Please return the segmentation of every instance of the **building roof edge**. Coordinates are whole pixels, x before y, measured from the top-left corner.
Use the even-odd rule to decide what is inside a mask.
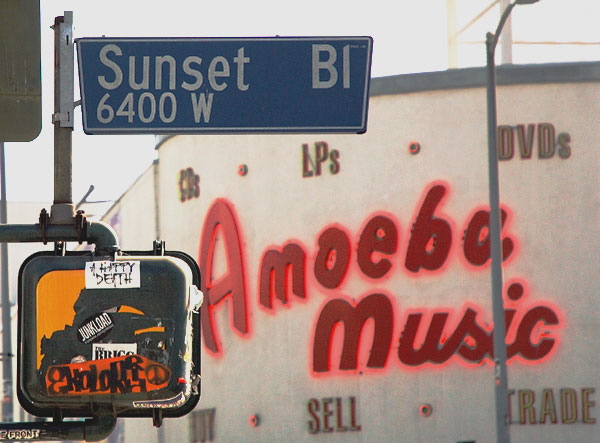
[[[370,97],[440,90],[479,88],[486,86],[486,67],[471,67],[441,71],[404,74],[373,78],[370,82]],[[497,66],[496,71],[496,80],[498,85],[538,84],[563,83],[600,82],[600,61],[598,62],[581,62],[534,64],[508,64]],[[162,145],[178,134],[156,135],[155,149],[159,149]]]
[[[404,74],[370,79],[370,96],[402,94],[435,90],[462,89],[482,87],[486,86],[486,67],[472,67],[444,71]],[[571,63],[531,64],[511,64],[501,65],[496,68],[496,80],[498,85],[595,82],[600,81],[600,62],[575,62]]]

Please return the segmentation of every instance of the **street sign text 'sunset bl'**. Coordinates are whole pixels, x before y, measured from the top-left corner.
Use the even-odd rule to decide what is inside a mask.
[[[86,38],[77,40],[82,100],[84,131],[91,134],[130,133],[210,133],[335,132],[361,133],[366,131],[372,41],[370,37],[301,38],[139,39]]]

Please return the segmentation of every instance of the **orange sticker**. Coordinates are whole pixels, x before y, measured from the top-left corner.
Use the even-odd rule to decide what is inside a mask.
[[[166,387],[171,377],[171,372],[170,368],[139,355],[135,354],[124,356],[84,362],[50,366],[46,373],[45,380],[48,393],[51,396],[119,394],[138,393],[158,390]]]

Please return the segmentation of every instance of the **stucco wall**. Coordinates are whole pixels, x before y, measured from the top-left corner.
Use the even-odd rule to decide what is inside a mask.
[[[384,79],[374,83],[366,135],[325,135],[179,136],[163,139],[158,150],[160,231],[168,249],[182,250],[197,258],[203,273],[205,296],[202,365],[202,397],[196,411],[186,418],[167,421],[161,434],[128,421],[123,427],[125,438],[141,435],[148,439],[189,439],[190,421],[203,422],[205,434],[195,438],[218,441],[493,441],[494,431],[493,370],[489,348],[491,321],[489,262],[486,258],[487,148],[485,93],[479,71],[471,71],[471,81],[441,89],[420,87],[402,91],[403,84],[420,80],[414,76]],[[506,214],[502,235],[507,258],[504,265],[505,301],[511,322],[508,328],[510,398],[513,440],[532,442],[593,441],[599,416],[597,386],[598,348],[595,339],[598,280],[595,260],[599,245],[597,176],[600,139],[596,130],[600,84],[589,70],[568,82],[558,65],[556,78],[546,72],[544,81],[504,81],[498,89],[498,117],[503,155],[510,158],[500,162],[501,205]],[[341,309],[360,311],[368,299],[384,319],[366,321],[356,363],[340,370],[342,327],[333,334],[331,352],[321,346],[329,337],[315,332]],[[299,285],[285,284],[287,304],[268,294],[269,283],[261,283],[261,269],[271,251],[281,252],[287,244],[300,254],[300,264],[288,268],[289,276],[298,275]],[[433,330],[427,331],[431,322],[442,326],[440,345],[420,354],[411,352],[436,337]],[[385,351],[383,360],[369,360],[373,335],[376,349]],[[126,235],[133,242],[147,234],[134,229]],[[431,405],[431,415],[423,414],[421,405]],[[121,199],[122,212],[134,201]],[[329,368],[320,366],[323,356],[329,357]],[[253,415],[259,418],[258,426],[251,425]]]

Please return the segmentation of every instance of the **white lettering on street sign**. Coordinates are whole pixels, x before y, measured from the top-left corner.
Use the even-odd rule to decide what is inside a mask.
[[[84,131],[89,134],[134,133],[174,133],[339,132],[362,133],[366,131],[372,43],[371,37],[280,37],[276,38],[85,38],[77,39]]]

